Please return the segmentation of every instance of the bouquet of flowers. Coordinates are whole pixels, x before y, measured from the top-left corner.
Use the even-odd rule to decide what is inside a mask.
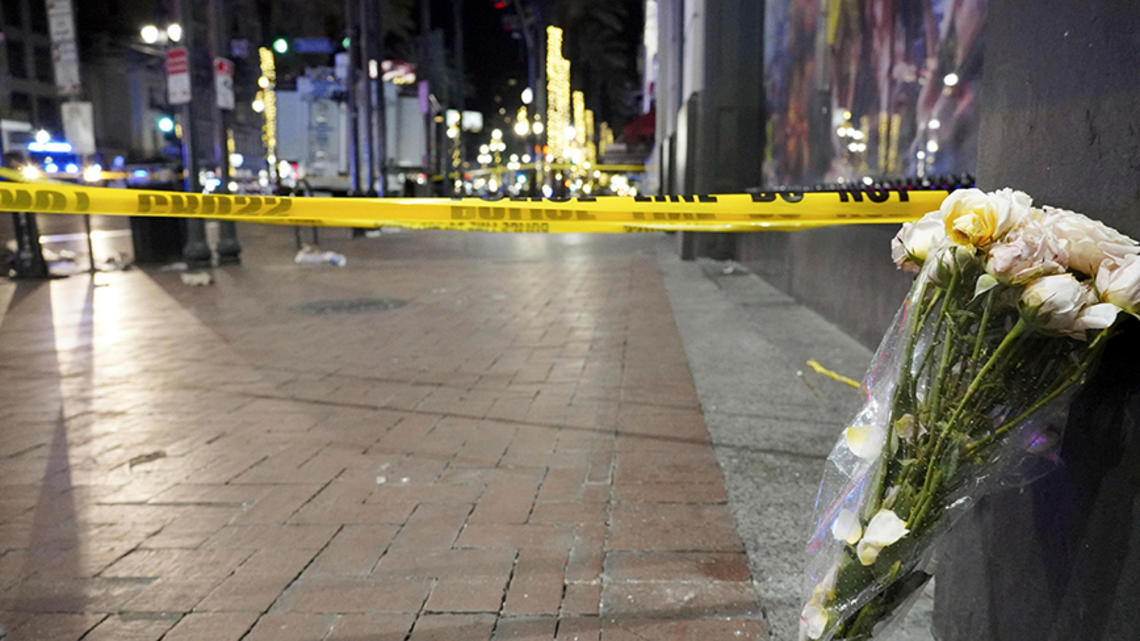
[[[1079,213],[1048,207],[1036,208],[1027,194],[1007,189],[989,193],[969,188],[951,193],[938,210],[902,227],[892,243],[892,257],[900,268],[917,272],[916,280],[875,356],[864,383],[866,401],[829,456],[816,503],[815,526],[808,545],[807,586],[800,622],[800,640],[878,639],[931,575],[934,544],[955,518],[978,497],[1001,484],[1029,479],[1055,456],[1068,399],[1101,354],[1123,314],[1140,315],[1140,248],[1136,241]]]

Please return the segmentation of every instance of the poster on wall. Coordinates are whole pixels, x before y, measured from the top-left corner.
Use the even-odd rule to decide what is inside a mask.
[[[765,166],[766,184],[792,186],[972,173],[976,164],[982,61],[982,30],[987,0],[766,0],[765,62],[769,144]]]

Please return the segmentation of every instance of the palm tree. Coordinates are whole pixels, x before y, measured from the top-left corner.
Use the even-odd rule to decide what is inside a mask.
[[[588,107],[595,110],[599,120],[619,124],[637,114],[636,95],[639,85],[637,77],[637,59],[640,37],[641,0],[556,0],[550,21],[564,29],[564,56],[571,61],[572,86],[584,89]]]

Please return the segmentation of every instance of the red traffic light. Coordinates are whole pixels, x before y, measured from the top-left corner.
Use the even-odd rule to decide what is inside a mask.
[[[508,6],[506,0],[495,0],[493,3],[493,7],[496,9],[504,9]]]

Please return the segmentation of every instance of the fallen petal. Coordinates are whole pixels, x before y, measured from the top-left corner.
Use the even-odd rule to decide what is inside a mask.
[[[876,561],[878,556],[882,549],[882,547],[868,542],[864,540],[859,542],[856,548],[857,555],[861,564],[865,566],[870,566]]]
[[[886,436],[872,426],[867,425],[849,426],[844,431],[844,436],[847,447],[857,456],[866,460],[873,460],[878,457],[881,452]]]
[[[859,541],[862,536],[863,531],[857,515],[854,511],[847,509],[842,509],[832,524],[831,529],[833,536],[836,540],[841,540],[853,545]]]
[[[814,601],[812,601],[805,605],[800,618],[800,625],[801,633],[810,639],[818,639],[822,636],[827,624],[828,618],[827,612],[821,605]]]
[[[904,521],[897,516],[891,509],[880,509],[872,518],[868,524],[861,542],[881,547],[887,546],[896,542],[909,532]]]

